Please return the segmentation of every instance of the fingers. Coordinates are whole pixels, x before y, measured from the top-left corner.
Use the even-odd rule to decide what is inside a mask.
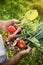
[[[11,35],[9,35],[9,39],[12,38],[14,38],[14,34],[15,35],[20,32],[21,32],[21,28],[20,27]]]
[[[31,49],[30,45],[29,47],[28,45],[28,49]]]
[[[20,39],[18,38],[16,39],[17,43]]]
[[[7,27],[11,25],[15,26],[13,25],[15,24],[19,24],[20,22],[18,20],[14,19],[10,20],[7,20],[4,25],[4,29],[7,33]]]
[[[13,20],[8,20],[7,22],[7,26],[11,25],[18,24],[21,22],[15,19],[11,19]]]
[[[32,50],[30,46],[29,45],[27,49],[29,53],[30,51],[31,53],[31,49]]]
[[[21,22],[18,20],[14,19],[10,21],[14,22],[14,24],[19,24]]]
[[[20,52],[22,56],[24,56],[31,53],[31,47],[29,45],[28,48],[23,50]]]
[[[17,30],[12,34],[15,35],[20,32],[21,32],[22,29],[19,27],[18,26]]]

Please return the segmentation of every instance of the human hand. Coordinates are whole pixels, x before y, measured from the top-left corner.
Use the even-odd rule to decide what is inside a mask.
[[[7,30],[8,26],[16,24],[19,24],[20,22],[18,20],[14,19],[10,20],[8,20],[3,22],[3,24],[2,29],[6,31],[7,33]]]
[[[21,57],[23,57],[27,55],[28,53],[29,55],[31,51],[31,47],[29,46],[28,45],[27,49],[25,49],[21,51],[20,50]]]

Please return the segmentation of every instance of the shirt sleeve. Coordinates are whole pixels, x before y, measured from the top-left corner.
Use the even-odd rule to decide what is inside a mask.
[[[4,42],[1,35],[0,36],[0,64],[4,62],[7,58],[7,56],[6,51],[4,46]]]
[[[0,57],[0,64],[1,64],[7,60],[7,56],[5,55],[1,56]]]

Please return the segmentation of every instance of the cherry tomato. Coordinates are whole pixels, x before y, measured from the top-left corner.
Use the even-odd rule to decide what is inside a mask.
[[[26,45],[26,42],[23,40],[19,40],[17,44],[18,47],[22,49],[24,49]]]
[[[8,31],[11,35],[12,34],[16,31],[16,28],[15,27],[11,25],[11,26],[8,27]]]

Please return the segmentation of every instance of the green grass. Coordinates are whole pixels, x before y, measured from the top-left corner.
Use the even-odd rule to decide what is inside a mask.
[[[6,20],[15,18],[20,20],[26,12],[27,11],[31,9],[35,9],[36,8],[39,12],[39,14],[40,12],[43,17],[43,3],[37,2],[39,3],[35,2],[32,2],[28,0],[5,0],[3,1],[4,0],[0,1],[0,19]]]

